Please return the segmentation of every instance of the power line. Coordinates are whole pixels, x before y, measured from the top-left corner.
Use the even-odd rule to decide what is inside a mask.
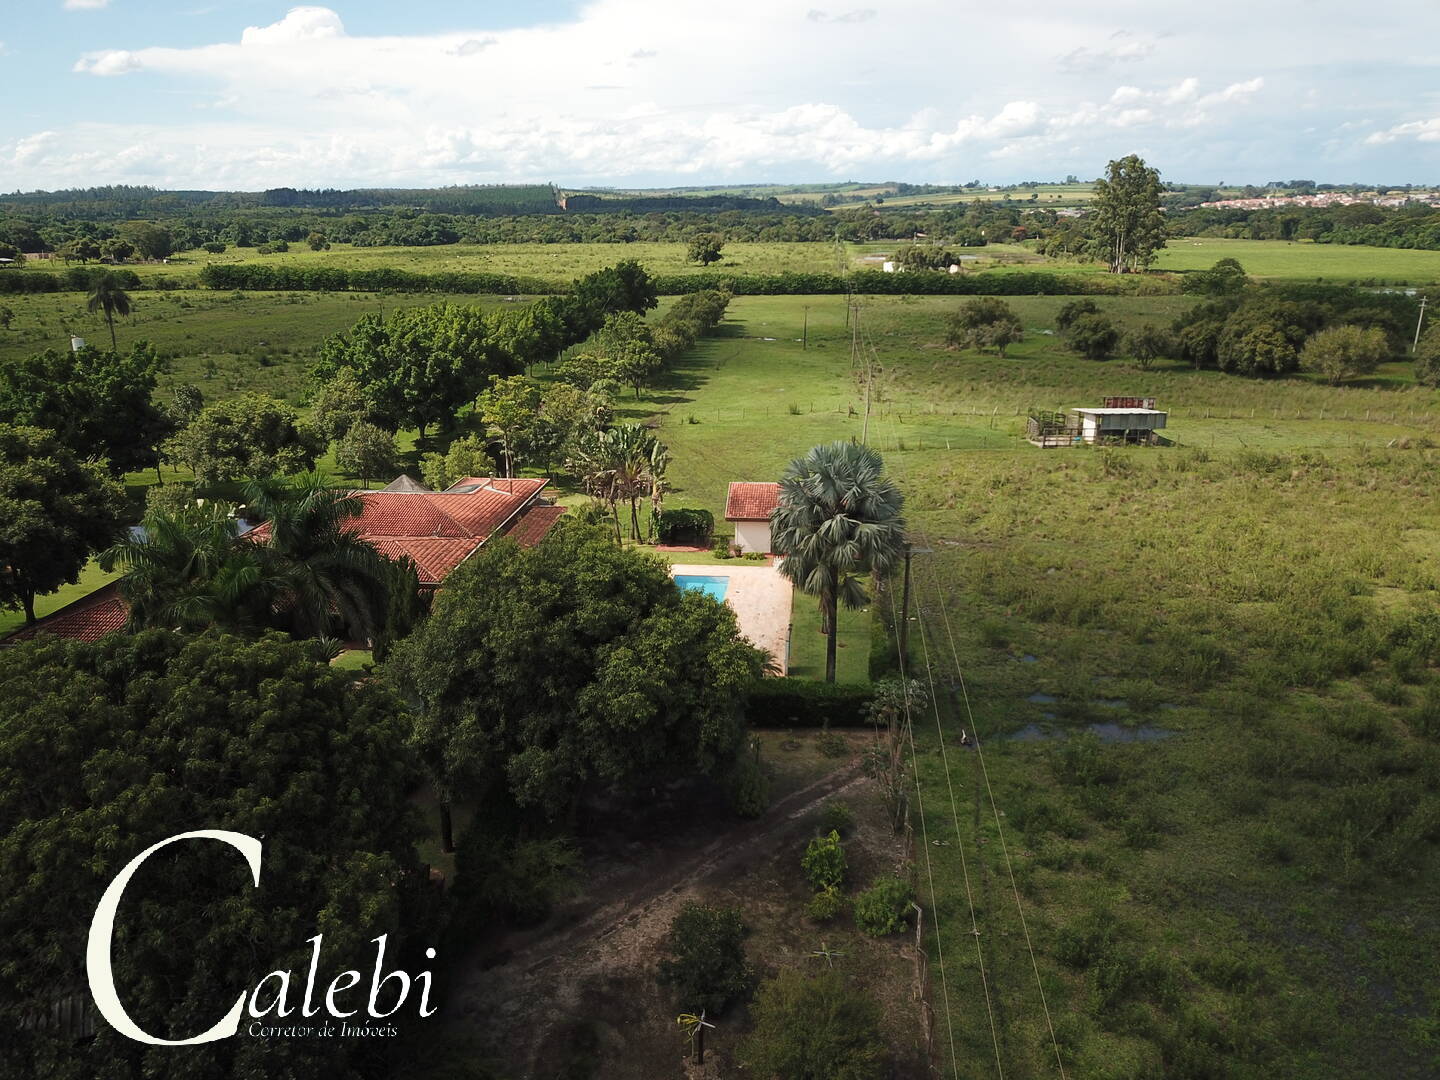
[[[1035,980],[1060,1076],[1064,1080],[1066,1075],[1062,1058],[1026,919],[1000,817],[984,758],[983,745],[968,695],[968,690],[960,664],[948,611],[942,597],[939,604],[952,658],[953,667],[960,687],[969,725],[997,832]],[[936,587],[936,597],[940,596],[938,574],[931,566],[931,575]],[[924,620],[922,616],[920,622],[923,639],[924,633]]]
[[[983,951],[963,840],[959,828],[952,787],[950,796],[963,879],[977,953],[977,959],[992,1040],[998,1077],[1003,1080],[1004,1070],[999,1047],[998,1033]],[[899,663],[907,715],[907,725],[917,797],[917,803],[922,825],[922,838],[925,842],[927,871],[930,863],[928,836],[924,831],[925,820],[913,730],[909,716],[909,698],[905,656],[899,655]],[[928,646],[925,646],[927,676],[930,687],[931,706],[935,714],[937,732],[943,752],[944,743]],[[955,1048],[952,1027],[950,1034],[952,1064],[958,1076],[958,1058]],[[896,620],[893,590],[890,591],[892,625]],[[940,926],[937,919],[936,926],[937,954],[940,948]],[[934,884],[931,876],[932,907],[937,907],[934,898]],[[948,764],[944,764],[948,787],[950,783]],[[948,1014],[949,1005],[947,993],[945,1002]],[[923,620],[921,620],[922,638],[923,644]],[[947,1026],[951,1023],[947,1015]],[[942,968],[942,989],[944,984]]]
[[[951,1057],[952,1068],[958,1079],[958,1058],[956,1053],[947,979],[945,975],[944,956],[936,888],[934,882],[927,828],[923,805],[923,796],[919,779],[913,734],[910,699],[904,661],[902,656],[900,666],[905,717],[905,725],[911,756],[911,766],[916,788],[917,811],[920,819],[922,848],[925,858],[926,871],[931,893],[931,912],[934,923],[937,951],[937,966],[939,971]],[[892,592],[891,599],[892,611],[894,602]]]

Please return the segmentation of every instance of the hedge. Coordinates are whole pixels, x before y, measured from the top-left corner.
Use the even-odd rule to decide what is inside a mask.
[[[115,277],[121,288],[133,290],[141,287],[141,280],[133,271],[102,266],[96,267],[82,267],[71,267],[61,273],[8,268],[0,271],[0,294],[51,293],[65,291],[90,291],[95,274],[108,271]]]
[[[1060,274],[1024,271],[989,271],[971,274],[928,272],[888,273],[866,269],[847,276],[831,273],[787,273],[768,275],[727,275],[721,274],[663,275],[653,278],[660,295],[679,295],[709,289],[724,289],[735,295],[811,295],[844,294],[848,291],[869,295],[1102,295],[1133,293],[1160,294],[1179,292],[1177,283],[1169,279],[1135,275],[1120,278],[1098,274]]]
[[[752,685],[749,694],[748,718],[751,726],[768,727],[825,727],[848,727],[867,726],[870,722],[865,710],[873,695],[869,685],[823,683],[793,678],[765,678]]]
[[[426,274],[386,268],[349,270],[337,267],[312,267],[247,263],[243,264],[212,264],[202,268],[199,279],[203,287],[220,290],[286,291],[383,291],[495,294],[545,294],[566,292],[570,287],[534,278],[495,273],[458,271]]]

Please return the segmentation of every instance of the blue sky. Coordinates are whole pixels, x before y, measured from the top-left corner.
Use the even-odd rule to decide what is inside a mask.
[[[1002,182],[1097,175],[1110,158],[1140,152],[1169,179],[1213,183],[1305,178],[1334,182],[1440,183],[1440,5],[1394,0],[1380,6],[1321,0],[1215,1],[1201,8],[1122,0],[1080,4],[997,5],[966,0],[755,0],[622,0],[494,2],[339,0],[307,7],[261,0],[4,0],[0,47],[8,101],[0,116],[0,190],[55,188],[106,183],[250,189],[278,186],[429,185],[510,181],[642,185],[841,179]]]

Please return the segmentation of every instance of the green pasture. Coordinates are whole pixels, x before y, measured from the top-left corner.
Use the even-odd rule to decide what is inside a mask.
[[[1440,251],[1432,251],[1273,240],[1250,240],[1177,237],[1159,252],[1153,269],[1164,271],[1205,270],[1224,257],[1237,259],[1251,276],[1260,278],[1339,283],[1364,283],[1398,285],[1420,285],[1440,283]]]
[[[302,394],[312,354],[328,335],[350,327],[364,314],[449,301],[493,307],[506,303],[498,297],[430,294],[222,292],[183,290],[163,292],[146,290],[133,293],[134,313],[116,323],[116,338],[122,350],[141,340],[150,342],[167,361],[169,369],[160,382],[164,398],[172,385],[189,382],[200,387],[207,400],[217,400],[253,389],[295,402]],[[3,302],[16,313],[10,331],[0,331],[0,360],[28,355],[48,349],[69,350],[71,334],[83,337],[92,345],[108,349],[111,336],[102,315],[87,314],[84,293],[53,293],[6,297]]]
[[[392,269],[418,273],[434,273],[458,271],[521,275],[563,284],[626,259],[636,259],[654,274],[713,274],[718,271],[749,274],[835,271],[834,247],[828,243],[736,242],[725,244],[722,261],[706,268],[688,261],[686,243],[636,242],[630,243],[583,243],[466,245],[461,244],[420,247],[360,247],[336,243],[328,250],[312,251],[303,243],[290,244],[290,250],[262,256],[253,248],[230,247],[218,256],[195,250],[177,254],[165,264],[139,264],[127,266],[147,282],[163,278],[182,285],[196,280],[204,266],[260,263],[277,266],[328,267],[356,270]],[[29,262],[19,272],[63,270],[66,264],[58,260]]]
[[[1440,975],[1428,960],[1440,945],[1440,915],[1431,900],[1437,885],[1440,657],[1427,630],[1440,616],[1440,511],[1431,495],[1440,459],[1435,450],[1135,451],[911,455],[905,484],[912,527],[932,553],[917,559],[916,676],[937,686],[939,707],[915,719],[925,818],[921,900],[932,912],[931,973],[945,1059],[953,1029],[957,1075],[989,1074],[997,1055],[982,1002],[988,985],[1006,1074],[1040,1076],[1056,1068],[1040,988],[1070,1077],[1426,1077],[1436,1075]],[[1095,723],[1156,741],[1106,744],[1085,733]],[[981,734],[986,766],[959,744],[959,729]],[[945,691],[958,669],[966,677],[966,697]],[[1057,737],[1013,742],[1006,735],[1026,730]]]

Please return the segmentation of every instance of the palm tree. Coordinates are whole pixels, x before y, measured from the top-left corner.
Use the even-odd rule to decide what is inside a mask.
[[[803,592],[819,598],[823,632],[827,635],[826,682],[836,679],[836,625],[839,605],[854,610],[869,601],[858,575],[887,573],[903,556],[905,544],[902,496],[895,484],[884,476],[881,455],[867,447],[843,441],[815,447],[804,457],[791,462],[780,482],[779,503],[771,518],[772,547],[785,557],[778,570]]]
[[[295,636],[318,637],[337,629],[355,638],[374,639],[385,620],[392,587],[396,587],[396,576],[383,555],[348,526],[364,509],[359,495],[330,487],[322,475],[312,472],[292,478],[257,481],[246,486],[245,495],[250,511],[269,523],[267,532],[258,543],[284,587],[278,606],[281,620]]]
[[[131,315],[133,308],[132,300],[120,286],[119,281],[113,273],[107,271],[97,274],[92,280],[92,288],[87,305],[87,311],[92,314],[102,309],[112,337],[112,351],[117,349],[114,321],[115,314],[124,317]]]
[[[668,450],[644,425],[631,423],[595,433],[581,444],[569,466],[581,479],[587,493],[604,501],[614,520],[617,544],[622,538],[617,506],[622,500],[629,503],[632,539],[640,540],[639,505],[641,497],[662,498],[666,486],[665,474],[670,458]]]
[[[129,629],[160,628],[200,630],[213,626],[234,633],[254,633],[272,623],[273,607],[283,585],[253,546],[237,544],[228,506],[218,503],[171,510],[153,510],[143,519],[144,536],[126,538],[100,555],[100,564],[108,573],[118,565],[124,571],[119,586],[129,609]]]

